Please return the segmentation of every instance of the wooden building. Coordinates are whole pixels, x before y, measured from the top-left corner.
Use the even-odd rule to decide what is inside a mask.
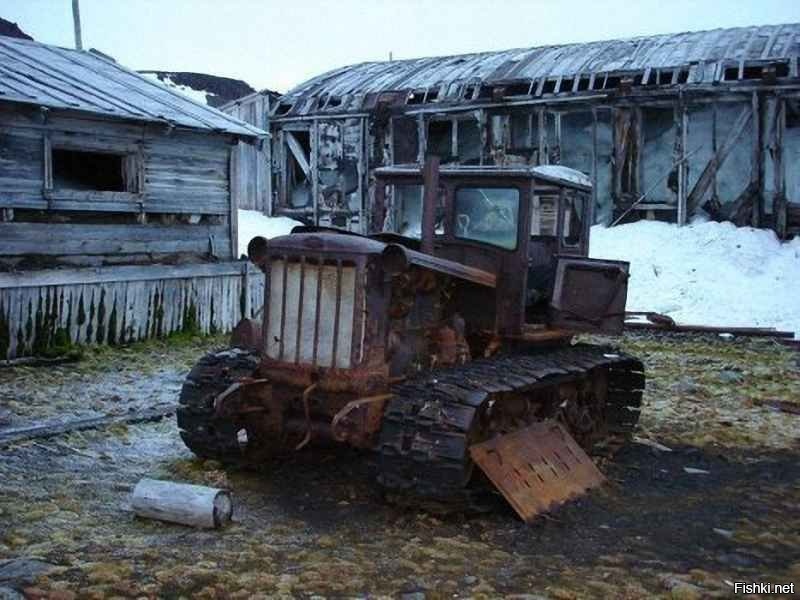
[[[800,225],[800,170],[791,166],[800,163],[800,23],[686,33],[455,56],[357,64],[314,77],[283,96],[271,113],[274,213],[364,231],[385,226],[371,221],[371,171],[381,165],[420,162],[427,153],[436,153],[446,162],[469,164],[563,164],[588,173],[595,183],[595,221],[608,223],[633,206],[627,219],[647,217],[684,223],[701,209],[715,218],[775,229],[782,237],[797,232]]]
[[[268,136],[264,131],[216,110],[197,103],[98,54],[49,46],[30,41],[0,37],[0,359],[72,344],[122,342],[189,328],[206,332],[230,329],[251,307],[260,305],[260,277],[249,278],[246,263],[237,261],[236,208],[240,185],[234,149],[240,141],[257,147]]]
[[[237,205],[240,209],[257,210],[270,215],[272,198],[271,155],[271,144],[267,143],[255,144],[240,142],[237,147],[235,161],[237,170],[236,179],[242,183]],[[269,130],[269,115],[279,97],[278,93],[268,90],[253,93],[225,104],[219,108],[223,112],[263,130]]]

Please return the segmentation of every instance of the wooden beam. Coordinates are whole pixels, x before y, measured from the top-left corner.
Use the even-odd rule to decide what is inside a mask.
[[[750,222],[753,227],[760,227],[761,219],[763,212],[763,194],[761,193],[762,187],[761,183],[763,178],[764,166],[761,153],[761,132],[760,103],[758,93],[752,92],[751,106],[753,129],[751,152],[751,167],[750,186],[753,197]]]
[[[307,179],[311,180],[311,169],[309,164],[309,160],[306,156],[301,144],[291,131],[286,131],[285,133],[287,145],[289,148]]]
[[[680,94],[677,110],[677,120],[679,125],[680,145],[680,162],[678,166],[678,187],[677,210],[677,222],[680,226],[685,225],[687,218],[688,172],[688,164],[686,160],[686,153],[688,141],[688,123],[689,125],[688,110],[682,94]]]
[[[717,172],[734,147],[736,143],[752,118],[752,110],[750,106],[745,106],[737,118],[728,135],[704,168],[694,187],[687,197],[687,216],[693,214],[699,206],[701,200],[713,183]]]

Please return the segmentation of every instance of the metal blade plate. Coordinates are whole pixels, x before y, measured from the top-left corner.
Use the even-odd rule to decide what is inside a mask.
[[[553,509],[571,499],[581,495],[590,489],[601,485],[606,480],[586,453],[560,424],[552,420],[533,424],[523,429],[471,446],[470,451],[471,457],[503,495],[525,522],[531,522],[536,515]]]

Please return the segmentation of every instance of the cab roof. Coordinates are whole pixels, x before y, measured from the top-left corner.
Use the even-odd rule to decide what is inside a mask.
[[[444,165],[439,168],[440,177],[494,177],[525,178],[542,180],[562,186],[577,189],[583,191],[590,191],[592,186],[591,179],[583,172],[560,165],[545,165],[531,166],[523,165],[506,167],[486,166]],[[380,177],[405,176],[422,177],[422,167],[418,165],[395,165],[397,166],[382,167],[375,170],[375,176]]]

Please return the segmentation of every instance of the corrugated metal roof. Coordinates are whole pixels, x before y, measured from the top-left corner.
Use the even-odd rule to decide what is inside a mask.
[[[335,70],[309,80],[290,91],[283,98],[284,105],[294,104],[289,114],[316,112],[320,110],[343,111],[357,109],[365,94],[437,89],[436,102],[467,99],[465,91],[469,86],[527,82],[534,84],[529,95],[541,95],[543,82],[569,78],[576,92],[587,90],[574,79],[613,73],[637,73],[644,78],[643,84],[654,83],[657,70],[683,71],[672,83],[698,84],[719,81],[727,69],[752,64],[775,62],[793,63],[795,72],[800,51],[800,24],[784,24],[659,35],[618,40],[550,46],[463,55],[383,62],[363,63]],[[309,98],[321,98],[318,102],[310,102]]]
[[[249,137],[267,135],[263,131],[210,107],[196,102],[158,83],[97,54],[52,46],[26,40],[0,37],[0,101],[18,102],[53,108],[74,110],[127,119],[169,123],[175,126],[229,133]]]

